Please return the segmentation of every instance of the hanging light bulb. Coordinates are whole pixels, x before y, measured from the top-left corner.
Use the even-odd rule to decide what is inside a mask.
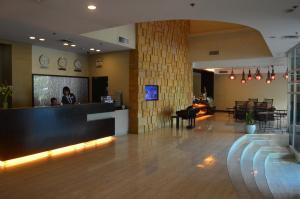
[[[243,68],[243,70],[241,82],[243,84],[247,83],[246,82],[245,73]]]
[[[252,80],[252,76],[250,68],[249,70],[249,74],[248,72],[247,80],[250,81]]]
[[[235,80],[235,75],[234,74],[233,67],[230,75],[229,78],[231,80]]]
[[[271,68],[272,68],[271,76],[270,77],[272,81],[276,79],[276,75],[274,70],[274,66],[272,64]]]
[[[288,80],[289,77],[288,72],[288,67],[287,69],[284,75],[283,74],[284,79]]]
[[[256,81],[257,80],[261,80],[262,78],[262,76],[259,69],[257,68],[255,76]]]
[[[268,84],[270,84],[272,80],[271,77],[271,75],[268,67],[268,72],[266,82]]]

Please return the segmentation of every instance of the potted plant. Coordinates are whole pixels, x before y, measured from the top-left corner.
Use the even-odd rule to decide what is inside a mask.
[[[246,115],[246,133],[249,134],[254,134],[256,130],[256,127],[254,119],[253,112],[247,112]]]
[[[7,109],[8,107],[8,97],[12,96],[12,90],[11,86],[6,85],[2,84],[0,86],[0,98],[2,103],[2,107],[3,109]]]

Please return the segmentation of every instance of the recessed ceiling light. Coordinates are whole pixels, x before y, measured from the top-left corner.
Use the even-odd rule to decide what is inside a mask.
[[[76,44],[71,44],[71,47],[76,47]]]
[[[96,10],[97,7],[94,5],[88,5],[88,9],[91,10]]]
[[[98,49],[95,51],[99,52],[102,50]]]
[[[45,39],[44,38],[40,38],[39,41],[45,41]]]
[[[33,36],[30,36],[29,39],[34,40],[37,38]]]
[[[65,46],[69,46],[69,44],[65,42],[65,43],[62,44]]]
[[[95,49],[94,48],[90,48],[90,51],[94,51]]]

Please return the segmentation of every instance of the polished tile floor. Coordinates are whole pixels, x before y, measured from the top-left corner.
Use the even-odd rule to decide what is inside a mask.
[[[166,128],[142,135],[131,135],[120,137],[114,143],[104,147],[66,156],[34,163],[0,172],[0,199],[16,198],[27,199],[49,199],[60,198],[67,199],[88,198],[103,199],[107,198],[142,199],[195,199],[199,198],[208,199],[235,199],[237,196],[229,178],[226,163],[227,154],[231,145],[238,137],[242,136],[242,124],[236,123],[225,114],[218,114],[207,120],[197,122],[197,128],[191,130]]]

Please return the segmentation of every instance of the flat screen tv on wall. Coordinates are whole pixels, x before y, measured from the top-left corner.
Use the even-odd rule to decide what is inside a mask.
[[[159,89],[158,85],[145,85],[145,100],[148,101],[155,101],[159,99]]]

